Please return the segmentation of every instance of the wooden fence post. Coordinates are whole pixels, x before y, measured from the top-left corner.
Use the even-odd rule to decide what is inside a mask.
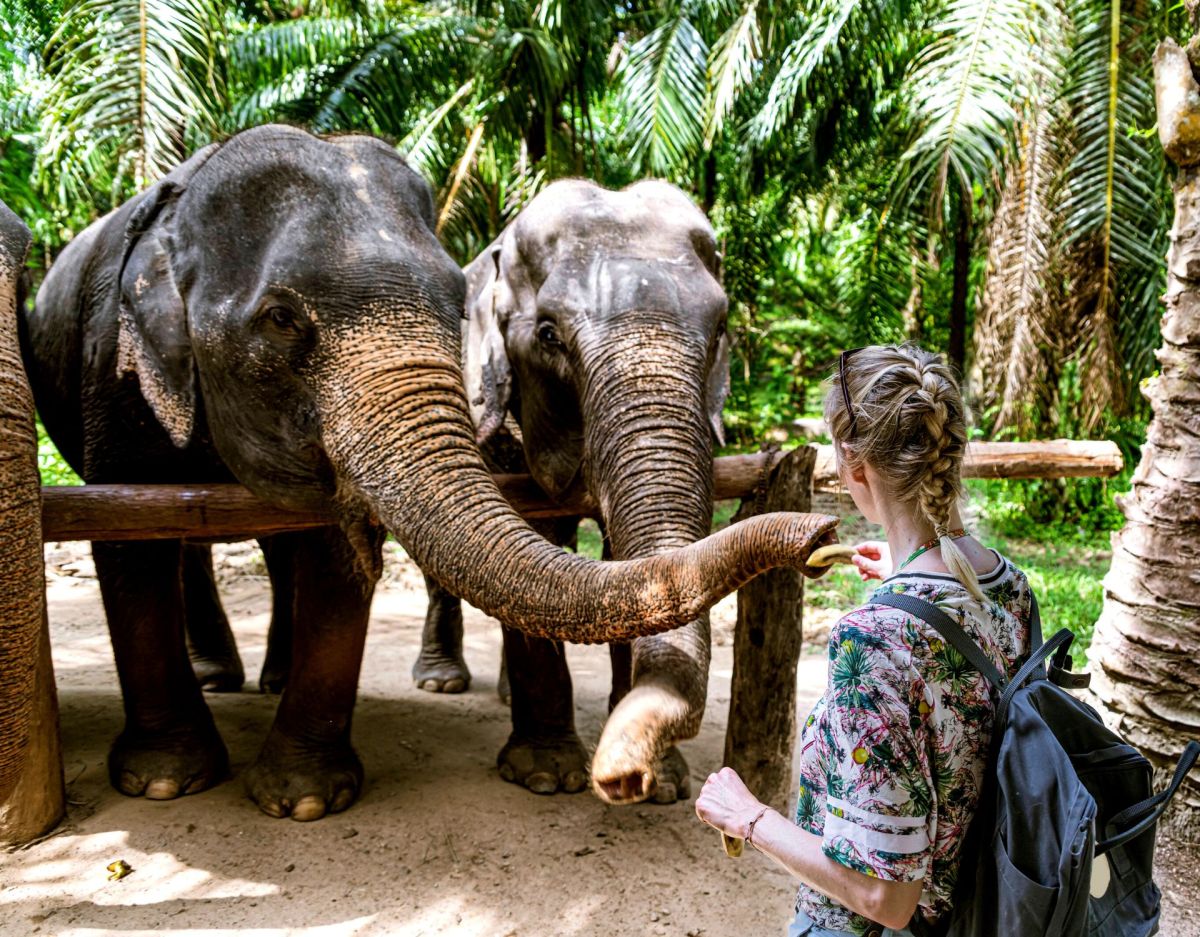
[[[46,613],[41,527],[41,508],[33,402],[17,347],[16,311],[17,289],[29,243],[29,231],[9,209],[0,202],[0,799],[0,845],[24,844],[52,828],[63,816],[65,801],[57,706]]]
[[[734,768],[760,800],[785,813],[792,793],[792,767],[796,728],[796,680],[802,633],[803,575],[795,569],[776,569],[757,577],[739,591],[730,705],[725,746],[724,763]],[[802,446],[785,455],[768,473],[764,494],[744,500],[736,519],[773,511],[810,511],[816,452],[813,446]]]

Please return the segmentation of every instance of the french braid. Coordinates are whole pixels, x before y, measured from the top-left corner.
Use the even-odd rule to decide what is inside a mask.
[[[985,600],[973,567],[949,534],[950,515],[961,494],[961,468],[966,442],[965,416],[961,396],[952,372],[940,357],[912,345],[871,346],[856,351],[846,364],[846,383],[854,410],[854,432],[843,399],[839,376],[835,376],[825,401],[825,419],[839,447],[839,456],[851,469],[867,461],[887,482],[894,497],[900,502],[915,501],[940,541],[942,557],[948,569],[979,602]]]

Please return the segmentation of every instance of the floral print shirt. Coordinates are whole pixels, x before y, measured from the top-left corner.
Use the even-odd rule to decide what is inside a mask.
[[[803,725],[796,823],[823,840],[823,853],[838,863],[883,880],[925,882],[918,909],[931,924],[948,909],[965,833],[976,807],[991,734],[993,707],[987,681],[926,622],[895,608],[868,603],[844,616],[830,632],[827,688]],[[998,564],[979,581],[990,603],[982,607],[952,575],[903,571],[884,581],[876,592],[906,593],[935,604],[954,619],[1010,678],[1029,652],[1031,592],[1025,576],[1011,562],[997,554]],[[800,889],[796,904],[820,927],[862,935],[871,923],[805,884]]]

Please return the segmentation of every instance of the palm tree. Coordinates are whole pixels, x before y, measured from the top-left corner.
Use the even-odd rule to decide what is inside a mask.
[[[1126,737],[1165,768],[1200,727],[1200,630],[1197,626],[1200,585],[1195,573],[1200,564],[1200,405],[1196,390],[1200,366],[1200,292],[1192,266],[1200,248],[1200,137],[1194,128],[1200,125],[1200,92],[1188,54],[1168,38],[1155,53],[1159,137],[1168,156],[1180,166],[1175,186],[1175,233],[1168,259],[1168,282],[1161,345],[1157,353],[1161,373],[1148,384],[1147,394],[1154,414],[1130,495],[1122,501],[1126,524],[1114,538],[1113,562],[1105,581],[1105,602],[1089,653],[1094,669],[1093,689],[1113,713]],[[1200,809],[1200,778],[1183,788],[1182,806],[1175,814],[1181,824],[1193,823]]]

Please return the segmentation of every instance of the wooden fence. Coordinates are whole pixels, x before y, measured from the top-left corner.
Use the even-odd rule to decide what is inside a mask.
[[[724,758],[767,803],[785,809],[791,789],[791,763],[795,738],[796,674],[802,634],[803,578],[796,570],[782,569],[765,573],[739,592],[730,706]],[[131,540],[175,538],[238,539],[333,523],[333,513],[287,511],[263,503],[240,485],[179,486],[90,485],[43,488],[43,540]],[[714,459],[714,492],[717,500],[742,499],[738,519],[765,511],[810,511],[813,491],[836,489],[836,468],[831,446],[803,446],[786,454],[776,451]],[[1062,441],[970,444],[963,466],[966,478],[1110,477],[1122,470],[1121,453],[1111,441]],[[528,475],[497,475],[495,481],[515,509],[528,519],[578,515],[597,516],[596,506],[590,499],[550,502]]]

